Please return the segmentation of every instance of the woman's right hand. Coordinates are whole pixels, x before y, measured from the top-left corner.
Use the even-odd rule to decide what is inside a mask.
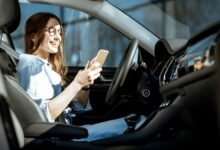
[[[97,79],[100,75],[101,70],[102,72],[102,68],[101,68],[99,63],[95,62],[91,65],[94,67],[85,67],[85,69],[84,70],[80,70],[77,74],[74,79],[74,82],[78,83],[80,85],[80,89],[81,88],[92,85],[93,84],[95,79]]]

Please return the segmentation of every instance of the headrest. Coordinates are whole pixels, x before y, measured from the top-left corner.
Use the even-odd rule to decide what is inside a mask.
[[[20,9],[19,5],[18,0],[0,0],[0,31],[3,30],[2,32],[9,33],[13,32],[18,26],[20,21]]]

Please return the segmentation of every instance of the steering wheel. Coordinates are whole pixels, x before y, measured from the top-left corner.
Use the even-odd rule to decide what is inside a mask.
[[[105,101],[107,105],[113,105],[117,99],[117,92],[120,87],[122,87],[127,76],[129,70],[133,62],[133,60],[136,50],[138,46],[138,40],[133,38],[129,45],[123,57],[122,58],[118,68],[117,69],[115,73],[112,81],[108,90]]]

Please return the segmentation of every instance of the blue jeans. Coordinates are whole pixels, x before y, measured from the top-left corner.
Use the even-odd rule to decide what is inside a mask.
[[[126,122],[125,122],[124,118],[119,118],[117,119],[111,120],[91,125],[84,125],[80,126],[83,127],[87,129],[88,131],[88,136],[89,137],[75,140],[73,141],[88,141],[88,142],[96,140],[102,139],[119,135],[123,134],[125,130],[127,130],[128,127]],[[135,130],[137,130],[147,119],[148,118],[142,115],[140,121],[136,123]]]
[[[96,124],[88,125],[84,125],[80,126],[83,127],[87,129],[88,131],[88,137],[86,138],[78,139],[73,141],[88,141],[88,142],[96,140],[110,137],[123,134],[124,131],[128,128],[127,124],[124,119],[125,118],[118,118],[120,119],[108,120],[110,121],[101,122]]]

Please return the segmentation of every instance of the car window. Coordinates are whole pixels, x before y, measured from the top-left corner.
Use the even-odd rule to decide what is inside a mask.
[[[207,27],[219,22],[219,10],[220,0],[209,0],[208,2],[204,0],[197,0],[199,1],[193,0],[126,0],[126,4],[124,0],[107,0],[107,1],[120,9],[131,17],[137,21],[160,38],[166,39],[172,48],[177,50],[184,45],[189,38],[195,35],[203,30]],[[178,44],[176,42],[178,39]]]
[[[127,47],[129,40],[125,36],[113,29],[109,26],[95,18],[83,12],[76,10],[68,8],[52,5],[44,4],[40,4],[20,3],[21,11],[21,22],[19,26],[16,31],[12,33],[13,40],[16,50],[20,53],[24,53],[24,28],[26,20],[32,15],[37,12],[50,12],[55,14],[61,19],[64,29],[64,52],[66,63],[70,66],[83,66],[90,60],[95,56],[99,49],[105,49],[109,50],[109,54],[107,59],[103,67],[116,67],[118,66],[123,54]]]

